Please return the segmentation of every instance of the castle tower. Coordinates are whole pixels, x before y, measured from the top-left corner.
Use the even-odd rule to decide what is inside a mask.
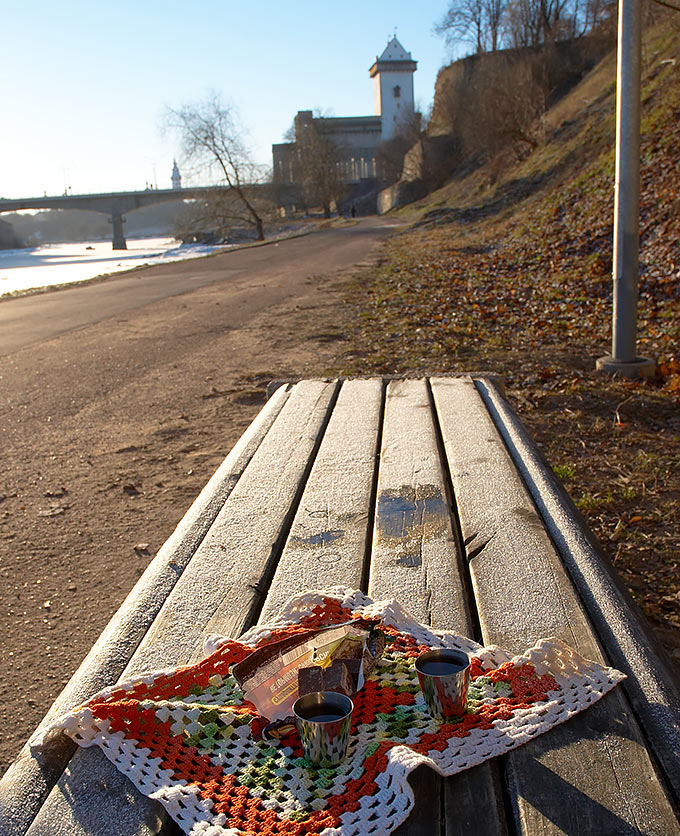
[[[176,160],[173,161],[172,180],[172,188],[176,190],[181,189],[181,177]]]
[[[389,42],[382,54],[376,60],[369,72],[374,81],[374,91],[375,113],[382,117],[382,141],[390,139],[413,114],[415,110],[413,76],[418,64],[399,42],[395,35]]]

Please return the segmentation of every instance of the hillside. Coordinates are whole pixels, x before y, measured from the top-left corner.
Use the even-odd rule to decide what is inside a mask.
[[[659,374],[651,381],[612,380],[595,371],[595,359],[609,352],[611,328],[611,265],[615,113],[615,54],[609,54],[547,114],[541,128],[542,140],[532,152],[509,147],[475,170],[458,170],[443,188],[393,215],[411,226],[390,242],[380,268],[364,277],[356,289],[354,346],[343,370],[352,374],[375,372],[409,374],[485,369],[503,374],[510,397],[630,589],[674,657],[680,664],[680,540],[676,523],[680,509],[680,200],[678,185],[680,157],[680,15],[676,14],[646,34],[643,53],[643,102],[639,353],[658,358]]]

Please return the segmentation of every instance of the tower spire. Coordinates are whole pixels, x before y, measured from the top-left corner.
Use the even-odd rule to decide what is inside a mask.
[[[181,189],[181,176],[176,160],[173,160],[172,181],[172,187],[175,191]]]

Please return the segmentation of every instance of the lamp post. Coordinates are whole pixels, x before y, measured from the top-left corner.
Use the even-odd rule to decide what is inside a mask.
[[[654,375],[656,365],[654,360],[636,356],[637,324],[640,179],[640,78],[641,56],[641,0],[619,0],[617,82],[616,153],[613,258],[613,296],[612,355],[599,358],[596,362],[597,368],[611,374],[617,374],[627,377],[641,377]]]

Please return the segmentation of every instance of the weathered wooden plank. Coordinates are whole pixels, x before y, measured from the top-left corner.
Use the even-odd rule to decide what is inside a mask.
[[[180,664],[196,655],[206,633],[212,630],[236,636],[251,625],[264,591],[262,585],[279,553],[282,534],[287,531],[300,489],[324,429],[337,385],[323,381],[306,381],[294,386],[286,403],[245,470],[126,669],[123,676]],[[129,782],[96,750],[77,753],[36,817],[28,833],[32,836],[65,833],[126,836],[157,832],[157,823],[166,819],[157,802],[136,795],[133,807],[117,801],[118,792],[128,792]],[[56,824],[63,822],[72,829],[59,831]],[[99,828],[93,829],[93,821],[99,821]],[[87,823],[78,830],[77,822]]]
[[[371,501],[376,460],[383,385],[380,379],[359,381],[348,381],[343,384],[308,481],[260,617],[262,624],[277,615],[290,596],[308,589],[324,589],[336,585],[346,585],[357,589],[361,587],[370,528]]]
[[[374,598],[396,598],[418,620],[440,629],[450,629],[470,637],[472,630],[460,570],[460,558],[454,533],[427,384],[424,380],[390,382],[387,390],[377,494],[369,593]],[[446,780],[426,767],[416,770],[411,777],[416,803],[407,821],[395,832],[396,836],[423,836],[442,832],[450,836],[475,832],[483,836],[506,833],[500,800],[497,795],[491,766],[483,765]]]
[[[39,727],[46,728],[56,719],[83,702],[93,694],[116,681],[214,520],[223,504],[288,398],[287,387],[282,387],[274,395],[247,429],[196,499],[171,536],[159,551],[87,656],[52,706]],[[27,744],[0,781],[0,832],[16,836],[25,833],[47,795],[63,771],[75,749],[75,744],[64,737],[40,752],[31,751]]]
[[[147,651],[151,652],[150,662],[157,665],[164,659],[169,661],[201,658],[201,642],[206,633],[217,632],[236,637],[253,623],[266,596],[268,581],[273,573],[309,469],[327,422],[338,384],[312,379],[296,384],[284,409],[261,444],[251,463],[222,509],[192,562],[192,572],[185,575],[165,604],[149,633],[149,641],[144,643],[143,656],[135,657],[135,665],[147,663]]]
[[[423,380],[396,380],[389,383],[387,390],[368,593],[373,597],[382,597],[385,589],[416,617],[446,629],[464,623],[467,617],[465,597],[459,584],[454,542],[448,505],[433,425],[427,383]]]
[[[671,663],[664,659],[651,629],[615,573],[573,502],[558,480],[524,427],[496,386],[491,381],[479,380],[476,386],[506,444],[516,466],[524,480],[597,632],[613,664],[628,676],[623,685],[642,728],[675,795],[676,805],[680,806],[680,683]]]
[[[531,500],[471,380],[432,380],[432,387],[445,445],[485,643],[497,643],[513,653],[523,651],[541,637],[556,635],[585,656],[602,662],[602,652],[569,580]],[[654,769],[621,689],[616,689],[601,701],[565,724],[505,757],[511,803],[518,829],[525,834],[590,833],[639,833],[665,835],[678,832],[678,823]]]

